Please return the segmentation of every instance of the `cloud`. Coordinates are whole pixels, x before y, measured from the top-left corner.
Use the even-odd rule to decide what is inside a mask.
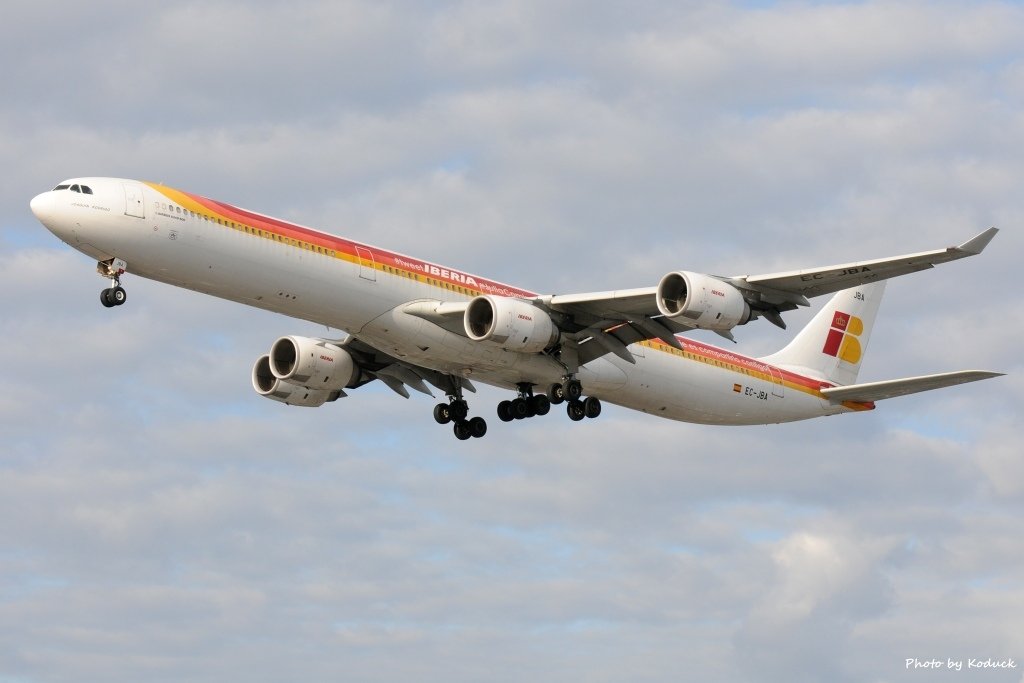
[[[824,99],[850,92],[851,85],[917,78],[967,64],[984,67],[997,59],[1012,59],[1017,50],[1019,7],[1004,3],[985,3],[970,7],[949,3],[907,3],[794,4],[753,11],[734,7],[696,5],[693,11],[683,11],[662,24],[630,35],[626,43],[633,68],[669,84],[715,97],[739,97],[762,103],[809,91]]]
[[[765,675],[771,679],[792,675],[801,680],[812,680],[824,673],[834,679],[846,678],[843,655],[854,624],[886,612],[891,602],[891,587],[877,567],[892,545],[892,541],[882,538],[859,540],[836,534],[799,532],[778,543],[773,553],[775,576],[737,633],[738,656],[750,675]]]
[[[1020,9],[1012,3],[665,4],[651,1],[621,9],[584,3],[447,3],[430,8],[388,3],[174,3],[147,11],[116,2],[11,6],[0,32],[6,98],[0,108],[0,156],[12,170],[0,190],[0,286],[7,295],[0,320],[0,677],[22,680],[338,679],[515,680],[900,680],[906,656],[1022,658],[1021,590],[1018,339],[1023,311],[1012,293],[1020,249],[1021,99]],[[561,293],[648,285],[678,267],[727,274],[767,272],[955,245],[993,223],[1004,228],[985,254],[890,284],[862,374],[865,381],[975,366],[1010,372],[1006,378],[880,403],[875,412],[798,424],[729,429],[672,423],[609,405],[600,419],[575,425],[560,413],[507,425],[490,417],[505,393],[483,386],[470,405],[492,425],[487,438],[461,444],[429,417],[433,401],[418,395],[406,401],[374,383],[320,409],[291,408],[260,399],[248,387],[251,364],[280,334],[337,335],[336,331],[127,276],[128,306],[103,310],[94,265],[37,226],[27,200],[67,176],[95,173],[155,180],[526,287]],[[738,351],[758,355],[781,347],[812,312],[794,311],[787,332],[756,324],[737,329]]]

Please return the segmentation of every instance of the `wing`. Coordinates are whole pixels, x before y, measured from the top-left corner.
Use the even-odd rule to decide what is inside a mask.
[[[751,310],[751,319],[763,317],[783,328],[782,312],[809,305],[808,298],[836,292],[864,283],[883,280],[931,268],[936,265],[981,253],[999,230],[991,228],[958,246],[906,255],[778,273],[714,278],[737,289]],[[660,313],[657,303],[658,287],[580,294],[556,295],[538,298],[534,304],[546,309],[578,346],[580,365],[610,352],[632,362],[627,346],[638,341],[657,338],[679,349],[676,333],[694,329],[682,317],[670,318]],[[714,330],[725,337],[732,340],[729,330]]]
[[[890,380],[846,386],[822,389],[821,393],[831,401],[837,403],[845,401],[869,402],[972,382],[999,376],[1004,373],[984,371],[959,371],[910,378]]]
[[[693,274],[688,276],[699,278],[702,288],[723,296],[728,292],[736,305],[749,307],[749,315],[718,326],[701,324],[700,317],[681,313],[668,316],[659,308],[659,297],[667,304],[679,305],[672,295],[655,287],[588,293],[541,296],[526,301],[546,312],[562,332],[560,359],[571,367],[585,364],[610,352],[630,363],[635,362],[627,347],[639,341],[657,339],[677,348],[682,348],[675,334],[704,326],[732,341],[731,327],[762,316],[783,329],[782,312],[809,305],[809,298],[930,268],[942,263],[981,253],[998,231],[992,227],[959,246],[893,257],[772,274],[727,277]],[[465,335],[463,318],[469,303],[435,300],[417,300],[404,305],[404,312],[427,320],[456,334]]]
[[[874,260],[842,264],[802,270],[762,275],[744,275],[726,279],[739,288],[762,293],[761,300],[781,299],[802,305],[801,298],[818,296],[835,292],[869,282],[886,279],[931,268],[936,265],[981,253],[998,231],[994,226],[961,245],[942,249]]]

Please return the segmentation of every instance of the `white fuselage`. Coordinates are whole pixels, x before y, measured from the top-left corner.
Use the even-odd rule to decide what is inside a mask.
[[[475,341],[403,311],[413,301],[467,301],[482,293],[533,300],[531,292],[392,252],[256,214],[159,185],[111,178],[79,178],[66,183],[89,187],[91,194],[66,190],[44,193],[33,200],[32,209],[48,229],[69,245],[100,261],[115,257],[127,262],[129,273],[340,329],[403,361],[509,389],[523,382],[542,387],[561,380],[565,369],[548,354],[507,351],[495,343]],[[635,365],[610,354],[581,366],[578,376],[589,394],[602,400],[669,419],[711,424],[760,424],[791,421],[871,407],[835,405],[817,391],[825,383],[718,348],[682,338],[682,352],[658,340],[630,345]]]

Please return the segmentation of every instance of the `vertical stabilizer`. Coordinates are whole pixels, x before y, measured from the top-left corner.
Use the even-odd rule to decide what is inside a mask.
[[[855,384],[885,287],[885,280],[837,292],[823,309],[809,322],[787,346],[777,353],[764,357],[762,361],[839,385]]]

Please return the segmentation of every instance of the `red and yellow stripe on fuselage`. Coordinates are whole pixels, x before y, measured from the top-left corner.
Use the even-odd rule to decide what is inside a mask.
[[[485,294],[522,298],[535,298],[537,294],[498,282],[342,238],[337,236],[251,212],[225,203],[153,183],[145,183],[152,189],[167,198],[169,202],[228,229],[244,232],[257,238],[290,245],[301,249],[313,251],[385,273],[407,278],[448,291],[470,296]]]
[[[781,384],[787,389],[798,391],[827,401],[820,389],[829,388],[834,384],[808,377],[737,354],[687,338],[679,338],[682,350],[673,347],[660,340],[654,339],[640,342],[640,344],[653,350],[729,371],[769,383]],[[874,402],[843,401],[842,406],[854,411],[866,411],[875,409]]]

